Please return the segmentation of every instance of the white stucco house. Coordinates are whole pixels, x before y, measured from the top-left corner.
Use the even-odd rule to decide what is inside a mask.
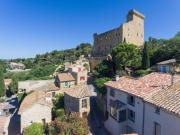
[[[52,107],[52,100],[50,100],[51,96],[51,94],[43,91],[36,91],[25,97],[25,98],[21,104],[19,110],[18,114],[20,115],[21,119],[21,132],[23,132],[23,129],[27,127],[33,123],[36,122],[45,124],[51,122],[52,116],[51,117]]]
[[[120,80],[114,81],[110,81],[105,84],[107,88],[107,107],[108,117],[104,124],[107,129],[112,135],[116,135],[134,133],[141,135],[177,135],[180,131],[180,115],[180,110],[177,109],[180,108],[180,89],[178,84],[176,92],[169,88],[170,86],[173,87],[180,79],[180,75],[173,76],[169,74],[156,73],[153,73],[137,79],[128,77],[122,77],[118,79]],[[179,93],[179,95],[176,94]]]

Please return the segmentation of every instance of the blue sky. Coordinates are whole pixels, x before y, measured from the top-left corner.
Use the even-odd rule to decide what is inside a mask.
[[[93,43],[93,33],[100,33],[111,29],[119,26],[125,21],[128,10],[133,9],[133,8],[141,12],[146,15],[145,24],[145,40],[150,36],[158,38],[169,38],[174,36],[177,31],[180,31],[180,0],[0,0],[0,60],[1,58],[5,59],[23,57],[33,57],[37,54],[53,51],[51,50],[60,50],[74,47],[83,42],[88,42]]]

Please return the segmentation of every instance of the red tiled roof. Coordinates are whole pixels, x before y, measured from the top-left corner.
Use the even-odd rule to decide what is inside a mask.
[[[169,74],[157,73],[156,72],[137,79],[128,77],[122,77],[118,80],[120,81],[110,81],[104,84],[107,86],[123,91],[136,96],[143,98],[150,94],[158,91],[164,88],[166,88],[172,84],[172,75]],[[175,75],[173,79],[174,79],[174,82],[178,82],[176,81],[180,80],[180,76],[176,75]]]
[[[170,87],[166,89],[164,89],[155,93],[150,96],[147,96],[144,100],[150,103],[165,109],[176,114],[180,115],[180,82],[178,82],[176,83]]]
[[[75,81],[75,80],[71,73],[60,73],[59,75],[58,73],[58,78],[61,82],[70,81]]]

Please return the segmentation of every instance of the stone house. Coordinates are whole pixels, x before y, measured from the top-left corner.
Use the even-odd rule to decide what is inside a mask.
[[[130,10],[127,16],[127,21],[124,23],[119,27],[109,31],[99,34],[95,33],[94,36],[94,45],[92,53],[93,56],[99,56],[97,57],[107,56],[107,54],[111,52],[112,48],[116,46],[119,43],[124,43],[122,42],[131,43],[138,46],[142,46],[144,43],[144,15],[135,10]]]
[[[8,135],[8,129],[10,121],[12,115],[12,111],[10,111],[15,109],[16,108],[7,102],[3,102],[5,103],[0,103],[0,135]]]
[[[180,72],[180,64],[175,60],[177,59],[171,59],[157,63],[157,68],[158,72],[166,73],[179,72]]]
[[[68,73],[60,73],[56,75],[55,79],[55,83],[60,89],[73,87],[75,84],[75,79],[71,73],[67,72]]]
[[[86,84],[87,82],[87,76],[88,72],[84,66],[81,66],[77,65],[75,66],[74,66],[70,68],[69,67],[69,72],[72,74],[76,81],[76,85],[82,84]]]
[[[10,62],[8,66],[9,66],[9,69],[14,70],[15,69],[19,69],[24,70],[25,69],[25,65],[21,63]]]
[[[35,91],[25,97],[25,98],[21,104],[19,110],[18,114],[20,115],[21,123],[21,132],[23,132],[23,129],[27,127],[33,123],[35,122],[39,123],[43,123],[43,124],[51,122],[52,116],[51,117],[52,109],[52,101],[50,97],[49,98],[49,93],[47,93],[43,91]]]
[[[172,113],[172,110],[167,110],[175,107],[170,108],[170,104],[172,104],[172,101],[177,100],[177,103],[175,101],[174,107],[176,103],[176,108],[180,107],[178,97],[174,98],[175,94],[180,93],[175,90],[173,96],[167,95],[174,91],[168,92],[165,99],[166,88],[167,90],[171,85],[180,81],[180,76],[176,75],[172,77],[172,75],[168,74],[156,73],[152,73],[145,76],[137,79],[128,77],[122,77],[118,79],[120,80],[114,81],[110,81],[105,84],[107,88],[107,107],[108,117],[104,124],[107,129],[112,135],[116,135],[130,133],[136,133],[140,135],[151,135],[153,134],[160,135],[160,132],[163,132],[163,135],[170,135],[168,134],[175,135],[180,132],[176,125],[180,125],[180,121],[179,117],[177,113]],[[156,104],[161,101],[162,94],[164,97],[164,101],[160,104]],[[161,111],[161,115],[156,115],[156,110],[157,112]],[[166,123],[170,127],[165,128]],[[155,97],[155,95],[161,95],[160,97]],[[164,126],[162,130],[160,125]],[[177,129],[174,132],[173,129]]]
[[[78,112],[80,115],[80,117],[87,116],[88,116],[88,115],[90,111],[90,97],[91,95],[87,85],[82,85],[80,86],[76,86],[72,88],[68,88],[64,93],[64,104],[65,110],[67,113],[70,112]]]
[[[8,90],[10,85],[12,81],[12,79],[4,79],[4,81],[5,89]]]

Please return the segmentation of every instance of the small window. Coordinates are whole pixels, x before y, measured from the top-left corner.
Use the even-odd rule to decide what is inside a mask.
[[[155,108],[155,113],[158,114],[160,114],[160,108],[158,107]]]
[[[128,110],[128,119],[132,121],[133,122],[135,122],[135,112],[129,109]]]
[[[112,88],[110,91],[110,96],[114,97],[115,96],[115,92]]]
[[[110,113],[111,117],[115,119],[116,121],[117,119],[117,109],[115,107],[111,106],[110,107]]]
[[[155,122],[154,123],[154,135],[161,135],[161,125],[159,123]]]
[[[123,122],[126,121],[126,110],[123,110],[119,111],[119,122]]]
[[[81,78],[80,76],[80,81],[85,80],[85,77],[83,75]]]
[[[87,99],[82,99],[82,108],[87,108]]]
[[[68,82],[65,82],[65,87],[68,87]]]
[[[52,97],[55,97],[55,92],[52,92]]]
[[[128,100],[128,104],[131,104],[129,105],[135,106],[135,97],[130,95],[128,95],[127,100]]]

